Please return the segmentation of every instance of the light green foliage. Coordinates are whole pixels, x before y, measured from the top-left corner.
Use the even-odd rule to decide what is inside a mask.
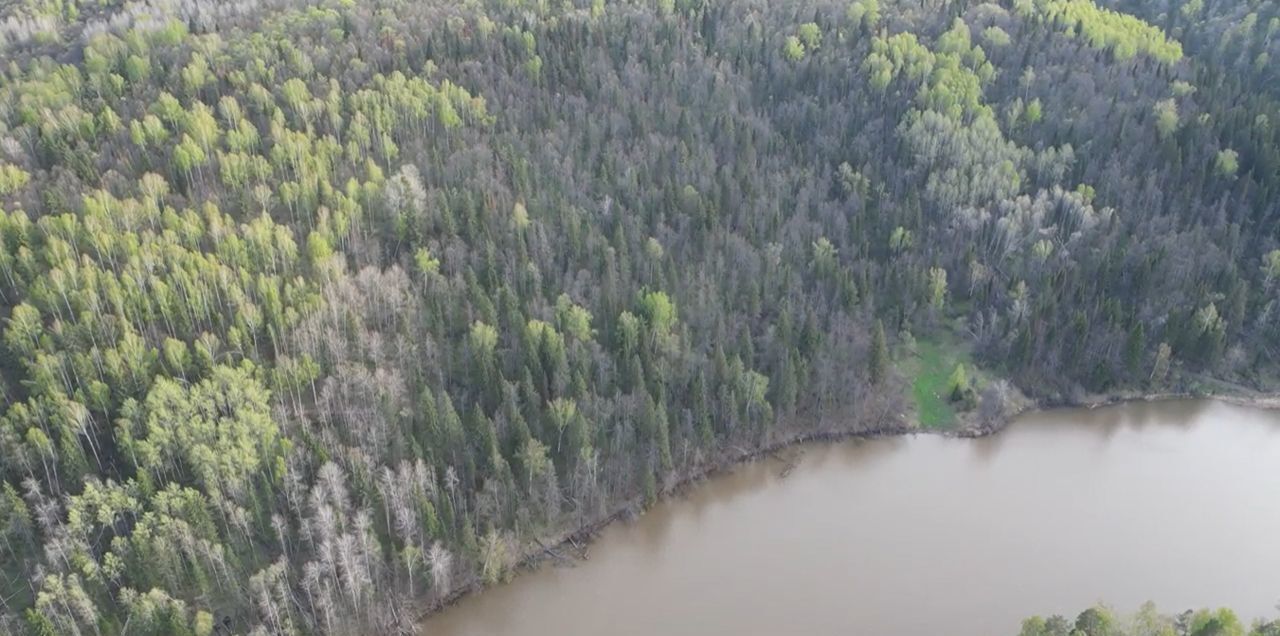
[[[56,574],[47,577],[43,580],[35,602],[35,609],[46,617],[56,617],[47,623],[61,634],[77,634],[92,630],[99,617],[98,610],[84,588],[81,577],[75,574],[66,575]],[[64,613],[57,611],[59,607],[72,610]]]
[[[885,63],[873,64],[872,58],[868,58],[867,64],[864,64],[864,69],[869,76],[869,82],[873,88],[880,92],[884,92],[892,82],[893,78],[893,69],[891,64]]]
[[[166,124],[175,128],[179,128],[184,125],[187,115],[187,113],[181,101],[167,91],[161,92],[151,107],[151,113],[155,115]]]
[[[1189,633],[1193,635],[1236,636],[1245,636],[1246,629],[1234,612],[1227,608],[1221,608],[1216,610],[1202,609],[1194,613],[1191,619]]]
[[[658,334],[667,334],[674,328],[677,318],[677,314],[675,305],[664,291],[649,291],[642,294],[638,305],[640,312],[651,331]]]
[[[1107,636],[1174,636],[1182,634],[1190,636],[1270,636],[1280,631],[1280,622],[1257,621],[1251,628],[1244,625],[1233,611],[1228,608],[1191,610],[1176,616],[1161,613],[1149,602],[1142,605],[1134,614],[1127,616],[1120,615],[1104,605],[1094,606],[1082,612],[1072,621],[1060,616],[1045,618],[1038,616],[1023,620],[1020,636],[1064,636],[1080,634]]]
[[[797,27],[797,36],[807,51],[814,51],[818,49],[822,42],[822,32],[819,26],[813,22],[808,22]]]
[[[897,252],[902,252],[910,249],[914,242],[913,235],[911,231],[901,226],[897,226],[892,232],[889,241],[889,246],[892,251]]]
[[[972,46],[972,40],[971,33],[966,22],[960,18],[955,18],[950,29],[937,38],[934,48],[935,54],[944,55],[963,56],[969,54]]]
[[[952,401],[959,401],[963,399],[965,395],[969,393],[971,389],[967,373],[963,364],[957,364],[954,369],[948,377],[947,384],[947,394]]]
[[[742,376],[741,386],[745,400],[751,407],[759,409],[764,409],[768,408],[767,396],[769,384],[769,380],[767,376],[753,370],[748,370]]]
[[[820,275],[827,276],[833,275],[836,271],[838,266],[837,255],[838,251],[828,238],[821,237],[812,243],[813,261],[815,269]]]
[[[623,353],[624,356],[629,356],[637,351],[640,341],[640,337],[642,326],[641,319],[634,314],[628,311],[624,311],[619,316],[617,329],[619,344],[619,348]]]
[[[585,308],[574,303],[565,293],[558,297],[556,307],[557,321],[562,331],[579,342],[586,342],[591,341],[594,333],[591,326],[592,314]]]
[[[554,325],[541,320],[533,319],[526,324],[526,341],[531,348],[537,348],[541,354],[553,358],[563,358],[565,347],[564,335],[556,329]]]
[[[1185,97],[1194,94],[1196,91],[1196,87],[1188,82],[1181,80],[1175,80],[1171,85],[1171,92],[1176,97]]]
[[[479,321],[472,323],[469,336],[470,344],[473,350],[478,355],[485,358],[491,357],[494,353],[498,338],[498,334],[496,328]]]
[[[151,63],[149,57],[142,57],[135,54],[129,56],[125,63],[125,75],[128,80],[132,82],[144,82],[150,79],[152,70]]]
[[[197,611],[194,623],[192,627],[193,636],[212,636],[214,628],[214,620],[212,614],[203,610]]]
[[[1222,319],[1215,304],[1211,302],[1197,310],[1193,319],[1195,325],[1199,333],[1204,334],[1220,330],[1224,328]]]
[[[656,263],[660,262],[665,256],[665,250],[660,242],[654,237],[649,237],[645,243],[645,254],[651,262]]]
[[[1032,252],[1033,256],[1038,262],[1043,263],[1047,261],[1054,251],[1054,246],[1052,242],[1046,239],[1041,239],[1032,246]]]
[[[530,78],[537,79],[541,74],[543,63],[541,56],[535,54],[528,59],[524,64],[524,69]]]
[[[1002,48],[1007,46],[1011,43],[1011,39],[1007,32],[997,26],[992,25],[983,30],[982,35],[984,41],[989,47],[998,48]]]
[[[1096,189],[1092,186],[1081,182],[1077,187],[1075,191],[1078,196],[1080,196],[1082,201],[1087,204],[1092,204],[1093,201],[1096,195]]]
[[[1220,176],[1227,177],[1231,177],[1235,176],[1239,168],[1239,157],[1237,152],[1233,149],[1225,149],[1218,152],[1215,159],[1215,170]]]
[[[176,473],[189,475],[210,492],[239,499],[245,496],[254,477],[272,465],[281,449],[278,427],[270,417],[268,391],[253,377],[254,367],[248,363],[238,367],[221,366],[214,368],[209,378],[189,387],[161,377],[151,388],[136,420],[122,424],[121,437],[137,459],[139,469],[158,475]]]
[[[1161,386],[1167,377],[1173,360],[1172,349],[1168,343],[1162,342],[1159,346],[1151,374],[1149,379],[1152,386]]]
[[[1156,103],[1154,109],[1156,129],[1162,139],[1170,137],[1177,130],[1179,123],[1179,118],[1177,104],[1173,99],[1167,99]]]
[[[425,248],[420,248],[415,252],[414,259],[415,264],[419,272],[425,275],[438,274],[440,266],[439,259],[433,256],[429,249]]]
[[[0,163],[0,196],[8,195],[15,192],[25,186],[30,180],[30,174],[14,165]]]
[[[1162,30],[1134,16],[1100,7],[1092,0],[1036,0],[1037,9],[1042,17],[1057,24],[1069,33],[1076,34],[1085,39],[1092,47],[1111,51],[1115,59],[1121,61],[1130,59],[1139,54],[1147,55],[1165,64],[1173,64],[1180,60],[1183,54],[1181,43],[1166,37]]]
[[[1042,109],[1042,105],[1040,100],[1037,98],[1032,100],[1028,103],[1024,112],[1025,121],[1029,124],[1033,125],[1041,121],[1043,116]]]
[[[527,480],[532,483],[535,478],[546,474],[552,465],[548,455],[548,449],[545,444],[534,438],[529,438],[520,453],[520,458],[527,471]]]
[[[1075,629],[1086,634],[1098,634],[1102,636],[1108,636],[1115,633],[1119,629],[1118,620],[1113,611],[1108,607],[1101,605],[1097,605],[1080,613],[1075,622]]]
[[[528,212],[523,202],[518,201],[513,205],[512,216],[513,225],[518,229],[523,229],[529,226],[530,220]]]
[[[846,18],[856,27],[860,27],[868,29],[873,29],[880,23],[880,9],[878,0],[855,0],[849,4],[846,12]]]
[[[185,377],[191,364],[191,358],[189,349],[185,342],[172,338],[166,338],[162,346],[163,358],[167,367],[173,375]]]
[[[931,200],[966,205],[1013,196],[1022,187],[1022,166],[1031,155],[1005,138],[997,123],[993,109],[984,102],[983,87],[994,79],[995,70],[980,47],[974,46],[967,23],[957,17],[949,30],[940,35],[933,51],[908,32],[874,39],[862,67],[874,89],[885,90],[894,80],[906,87],[914,87],[917,108],[907,112],[898,128],[917,161],[929,174],[926,191]],[[968,160],[973,155],[983,154],[982,160]],[[1039,116],[1037,102],[1034,116]]]
[[[1263,258],[1263,264],[1262,269],[1264,273],[1266,285],[1270,285],[1277,280],[1280,280],[1280,249],[1269,251]]]
[[[511,556],[507,539],[495,530],[490,530],[485,536],[481,545],[481,572],[483,580],[488,584],[494,584],[505,579],[509,575]]]
[[[218,141],[220,130],[211,110],[202,102],[197,102],[191,111],[185,123],[184,129],[201,148],[206,152]]]
[[[944,305],[948,287],[947,278],[947,272],[944,268],[938,267],[932,267],[928,273],[928,299],[931,306],[936,310],[941,310]]]
[[[198,144],[190,135],[184,135],[180,143],[174,148],[173,157],[175,166],[182,173],[189,175],[195,170],[207,164],[208,158],[201,144]]]
[[[805,46],[797,36],[787,36],[784,42],[782,52],[784,57],[791,62],[797,62],[804,58],[805,54]]]
[[[870,191],[871,186],[871,182],[870,178],[857,171],[848,162],[842,162],[838,169],[840,186],[846,195],[856,195],[862,197],[866,197]]]
[[[31,356],[40,344],[43,326],[39,311],[31,305],[24,302],[14,307],[11,312],[4,333],[5,343],[11,351],[23,356]]]
[[[182,69],[181,74],[184,86],[189,94],[196,94],[208,84],[211,80],[211,75],[208,63],[204,56],[198,53],[195,53],[186,67]]]
[[[886,37],[877,37],[872,42],[871,51],[864,62],[864,70],[871,71],[887,70],[892,78],[902,74],[908,81],[918,82],[928,78],[932,73],[937,57],[911,33],[900,33]]]
[[[140,147],[157,147],[162,145],[170,138],[170,132],[156,115],[148,114],[141,119],[131,121],[130,126],[131,138],[134,144]]]

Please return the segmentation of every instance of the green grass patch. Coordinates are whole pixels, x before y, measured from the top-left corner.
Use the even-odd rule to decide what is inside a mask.
[[[912,396],[916,406],[918,419],[923,426],[931,428],[946,428],[954,423],[956,414],[946,393],[946,385],[948,377],[954,367],[954,363],[948,364],[942,348],[938,344],[930,342],[919,342],[909,366],[915,367],[910,372]]]
[[[957,364],[964,364],[971,384],[976,387],[982,383],[983,376],[973,363],[970,353],[966,348],[944,336],[939,336],[909,344],[899,360],[899,369],[910,383],[911,396],[918,420],[924,428],[945,429],[955,425],[957,417],[957,404],[952,402],[948,393],[948,381]]]

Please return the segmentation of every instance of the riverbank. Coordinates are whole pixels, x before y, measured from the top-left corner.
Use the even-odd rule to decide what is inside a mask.
[[[856,439],[874,439],[918,433],[935,434],[939,431],[928,430],[896,416],[892,422],[864,429],[853,427],[847,429],[831,428],[820,430],[799,431],[779,437],[764,445],[752,448],[734,446],[721,450],[715,459],[709,460],[693,470],[673,478],[659,493],[659,500],[676,496],[704,481],[729,471],[740,465],[767,457],[772,457],[789,448],[809,443],[832,443]],[[516,560],[512,570],[513,576],[553,560],[567,560],[561,553],[570,552],[577,558],[585,558],[585,549],[600,532],[616,521],[632,518],[644,512],[645,504],[642,496],[637,496],[614,506],[603,516],[550,537],[535,539]],[[446,597],[434,601],[416,613],[413,622],[416,626],[434,614],[443,610],[472,594],[481,592],[488,586],[476,576],[452,590]]]
[[[924,434],[971,438],[987,436],[1000,432],[1013,420],[1038,411],[1065,408],[1094,408],[1131,402],[1147,402],[1189,399],[1210,399],[1237,405],[1257,408],[1280,409],[1280,395],[1246,392],[1208,395],[1187,391],[1183,392],[1120,392],[1102,395],[1085,395],[1073,400],[1031,400],[1019,395],[999,418],[985,425],[976,422],[977,410],[968,412],[953,429],[943,431],[922,426],[902,415],[887,416],[881,425],[863,428],[853,424],[843,428],[829,424],[822,430],[798,431],[778,437],[759,447],[729,447],[688,473],[672,478],[659,494],[664,498],[680,494],[707,480],[749,462],[770,456],[789,465],[781,469],[786,473],[796,459],[778,456],[790,447],[817,442],[829,443],[855,439],[872,439],[914,434]],[[551,561],[571,562],[588,557],[587,548],[600,532],[614,522],[642,514],[645,508],[643,499],[637,496],[614,506],[604,515],[561,533],[526,542],[511,572],[513,576]],[[486,585],[476,577],[459,586],[443,599],[437,600],[417,613],[414,621],[415,629],[423,620],[474,593],[483,591]]]
[[[1078,408],[1093,409],[1135,402],[1153,402],[1204,399],[1245,407],[1280,411],[1280,393],[1266,393],[1246,390],[1236,392],[1208,393],[1196,391],[1134,392],[1130,391],[1099,394],[1087,394],[1074,399],[1036,400],[1025,400],[996,420],[985,422],[962,418],[961,425],[952,431],[944,432],[957,437],[972,438],[984,437],[1000,432],[1016,419],[1024,415],[1045,410]]]
[[[870,633],[908,636],[1017,634],[1021,620],[1032,614],[1065,614],[1103,599],[1119,610],[1133,610],[1150,600],[1165,606],[1196,607],[1198,603],[1228,604],[1241,610],[1243,619],[1274,615],[1274,590],[1280,590],[1280,557],[1270,540],[1280,528],[1280,512],[1267,505],[1280,485],[1280,412],[1240,407],[1210,400],[1144,402],[1109,408],[1058,409],[1026,414],[999,434],[978,441],[937,435],[910,435],[844,443],[803,445],[732,469],[599,534],[591,544],[589,560],[546,564],[469,598],[424,622],[422,633],[432,636],[494,636],[505,634],[585,636],[613,632],[723,636],[757,633]],[[1179,560],[1180,577],[1168,578],[1168,561],[1188,554],[1214,556]],[[1028,586],[1026,572],[1055,573]]]

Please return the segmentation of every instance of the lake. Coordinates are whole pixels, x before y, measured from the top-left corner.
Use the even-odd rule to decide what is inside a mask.
[[[590,548],[590,559],[569,567],[546,566],[464,600],[424,622],[423,633],[431,636],[528,635],[532,636],[810,634],[1017,635],[1021,619],[1033,614],[1074,614],[1101,600],[1127,613],[1150,599],[1168,613],[1205,606],[1233,606],[1245,619],[1276,615],[1280,594],[1280,414],[1209,401],[1173,401],[1027,414],[996,436],[974,440],[925,435],[795,447],[781,453],[802,458],[784,478],[783,463],[771,459],[743,465],[655,506],[634,522],[612,524]]]

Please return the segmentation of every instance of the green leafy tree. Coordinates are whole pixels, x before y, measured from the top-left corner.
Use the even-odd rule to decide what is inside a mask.
[[[869,30],[877,27],[880,21],[880,8],[878,0],[854,0],[848,7],[846,13],[847,19],[856,27],[864,28]]]
[[[1234,177],[1239,169],[1239,164],[1238,153],[1232,149],[1225,149],[1217,153],[1215,161],[1215,170],[1220,176],[1227,177]]]
[[[947,379],[947,392],[951,401],[965,401],[972,392],[972,389],[964,364],[958,364]]]
[[[1177,103],[1172,99],[1167,99],[1156,103],[1154,109],[1156,129],[1162,139],[1168,138],[1176,132],[1179,125],[1179,117]]]
[[[819,26],[813,22],[809,22],[799,25],[796,34],[806,51],[815,51],[820,47],[822,40],[822,32]]]
[[[798,62],[804,58],[806,51],[805,46],[799,37],[792,35],[786,37],[782,50],[783,56],[788,60],[792,62]]]

